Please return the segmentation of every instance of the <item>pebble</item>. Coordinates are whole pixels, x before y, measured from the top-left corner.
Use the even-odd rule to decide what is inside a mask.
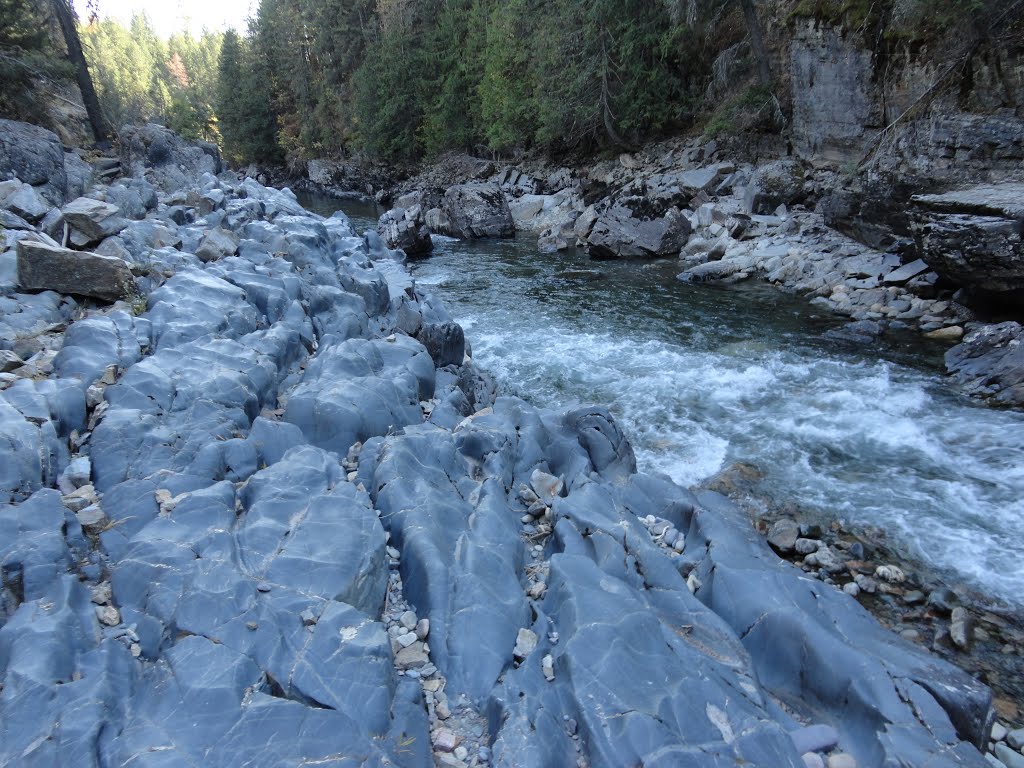
[[[515,646],[513,651],[515,659],[520,660],[525,659],[536,647],[538,639],[536,633],[529,629],[521,628],[518,632]]]
[[[861,590],[859,586],[856,582],[850,582],[842,586],[842,591],[847,594],[853,597],[857,597],[860,594]]]
[[[414,630],[418,620],[415,612],[408,610],[402,613],[399,618],[399,622],[406,630]]]
[[[454,754],[457,759],[464,761],[468,758],[469,753],[465,746],[461,746],[455,747]]]
[[[994,722],[990,734],[991,741],[998,742],[1003,741],[1008,734],[1008,729],[998,721]]]
[[[972,639],[973,629],[973,621],[965,608],[961,607],[953,608],[951,617],[950,636],[954,644],[959,648],[963,650],[968,650]]]
[[[906,593],[902,598],[904,603],[908,605],[917,605],[925,601],[925,597],[924,593],[918,590],[914,590]]]
[[[411,645],[400,650],[395,656],[395,665],[400,669],[406,669],[420,668],[426,665],[429,661],[423,642],[416,642]]]
[[[1005,737],[1006,742],[1013,748],[1017,750],[1021,750],[1024,749],[1024,728],[1020,728],[1008,732]]]
[[[91,587],[91,600],[94,604],[101,605],[109,604],[112,598],[112,590],[110,582],[104,582]]]
[[[447,720],[451,715],[449,706],[446,700],[443,700],[436,703],[434,711],[439,720]]]
[[[429,634],[430,628],[430,624],[429,619],[424,618],[416,621],[414,630],[416,637],[420,640],[426,640]]]
[[[415,632],[407,632],[397,637],[397,643],[404,648],[408,648],[419,640]]]
[[[307,608],[299,614],[304,626],[308,627],[312,627],[318,622],[318,618],[311,609]]]
[[[806,555],[816,551],[820,548],[821,542],[817,540],[805,538],[799,538],[795,543],[795,551],[799,554]]]
[[[906,580],[906,576],[902,569],[894,565],[882,565],[877,567],[874,575],[877,578],[890,583],[902,583]]]
[[[92,504],[75,513],[79,523],[87,532],[96,532],[103,527],[107,519],[106,515],[102,509],[98,504]]]
[[[271,591],[273,587],[269,583],[265,582],[259,582],[256,586],[257,591],[263,593],[267,593]]]
[[[553,666],[553,657],[550,653],[544,656],[542,663],[542,671],[545,678],[548,682],[552,682],[555,677]]]
[[[1003,743],[996,743],[994,750],[996,757],[1008,768],[1024,768],[1024,755]]]
[[[120,623],[121,619],[118,609],[110,605],[102,605],[95,607],[97,617],[100,622],[107,626],[115,626]]]
[[[986,753],[985,756],[986,762],[994,768],[1006,768],[1005,764],[997,758],[991,753]]]
[[[806,768],[825,768],[825,763],[822,757],[816,753],[812,752],[802,754],[802,761],[805,767]]]
[[[443,752],[453,752],[458,744],[458,739],[455,733],[447,728],[440,728],[432,734],[432,741],[436,749]]]

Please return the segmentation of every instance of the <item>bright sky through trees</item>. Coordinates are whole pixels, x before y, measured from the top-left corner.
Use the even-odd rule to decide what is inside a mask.
[[[213,30],[223,30],[231,26],[242,33],[246,28],[246,20],[257,4],[254,0],[156,0],[98,0],[100,18],[115,17],[127,24],[135,13],[145,12],[159,35],[165,39],[176,32],[185,30],[186,26],[193,35],[199,35],[204,27]],[[74,5],[80,19],[85,20],[88,16],[87,0],[74,0]]]

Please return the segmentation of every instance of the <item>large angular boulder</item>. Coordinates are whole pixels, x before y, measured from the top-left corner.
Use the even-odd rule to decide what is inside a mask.
[[[587,250],[590,257],[596,259],[637,258],[651,258],[676,256],[685,244],[691,231],[691,225],[678,209],[672,208],[660,218],[643,218],[626,204],[620,202],[596,219],[587,238]]]
[[[30,185],[15,179],[7,181],[0,181],[0,208],[5,209],[26,220],[32,222],[39,221],[52,208],[38,190]]]
[[[128,226],[128,221],[120,215],[120,209],[112,204],[86,197],[80,197],[63,207],[61,211],[65,222],[71,227],[71,242],[78,247],[85,247],[117,234]]]
[[[497,184],[463,184],[450,187],[445,193],[441,208],[449,220],[449,230],[443,233],[466,239],[513,237],[515,233],[514,222],[504,194]]]
[[[157,124],[147,124],[139,126],[126,126],[119,131],[121,162],[126,174],[134,176],[145,176],[165,192],[196,186],[198,180],[204,173],[219,174],[223,167],[219,151],[216,146],[205,142],[187,142],[169,129]]]
[[[780,160],[758,168],[748,184],[744,198],[745,213],[757,215],[773,213],[781,204],[790,205],[797,202],[804,197],[804,172],[800,163],[793,160]]]
[[[66,199],[67,176],[65,171],[63,146],[55,134],[43,128],[25,123],[0,119],[0,180],[16,178],[36,188],[53,205],[62,205]]]
[[[23,239],[17,245],[18,280],[20,288],[27,291],[52,290],[61,293],[88,296],[104,300],[113,301],[124,297],[134,290],[133,277],[126,263],[121,259],[88,252],[77,251],[38,241]]]
[[[1005,322],[1000,324],[983,326],[968,333],[963,342],[947,351],[945,358],[946,368],[955,380],[974,394],[989,398],[999,404],[1017,407],[1024,406],[1024,327],[1015,322]]]
[[[424,221],[421,205],[414,205],[409,208],[395,208],[382,215],[378,222],[378,232],[390,249],[402,249],[409,257],[428,255],[433,249],[433,243],[430,237],[430,232]]]
[[[1019,183],[980,186],[944,194],[918,195],[911,198],[916,207],[912,217],[912,223],[921,258],[939,274],[959,284],[989,291],[1006,292],[1024,289],[1024,184]]]

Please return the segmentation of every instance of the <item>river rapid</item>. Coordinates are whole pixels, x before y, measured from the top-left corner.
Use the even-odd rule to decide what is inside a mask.
[[[503,391],[554,409],[592,401],[609,407],[631,439],[642,471],[663,473],[684,486],[693,486],[735,463],[753,464],[764,476],[755,493],[771,505],[789,505],[860,528],[884,531],[887,545],[936,570],[946,583],[976,589],[984,599],[1019,610],[1024,603],[1024,413],[992,409],[960,395],[941,373],[942,347],[926,345],[916,335],[865,348],[844,345],[825,335],[842,321],[823,314],[805,300],[763,285],[726,288],[688,285],[676,280],[677,263],[594,262],[575,250],[553,255],[539,253],[532,237],[513,240],[465,242],[436,237],[433,256],[409,264],[420,288],[440,296],[466,332],[476,362],[496,376]],[[305,195],[300,202],[325,216],[342,207],[360,232],[375,227],[378,210],[355,203]]]

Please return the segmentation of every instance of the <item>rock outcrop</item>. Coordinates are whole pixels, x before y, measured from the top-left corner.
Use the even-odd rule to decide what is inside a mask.
[[[402,249],[411,258],[428,255],[433,249],[433,243],[430,236],[430,231],[424,220],[422,207],[417,204],[408,208],[396,207],[381,216],[378,223],[378,232],[390,249]]]
[[[304,212],[292,195],[228,176],[198,178],[200,198],[218,201],[209,214],[172,191],[151,214],[102,243],[147,268],[145,312],[80,308],[53,292],[27,296],[7,287],[0,338],[25,365],[50,366],[50,377],[0,373],[0,762],[24,764],[338,764],[393,766],[470,763],[508,766],[736,765],[801,768],[803,750],[840,750],[862,765],[986,766],[978,750],[990,735],[991,693],[964,673],[882,629],[854,600],[778,559],[738,509],[714,493],[693,494],[662,478],[639,474],[629,441],[605,408],[584,406],[559,414],[495,392],[494,383],[467,358],[464,334],[442,306],[421,292],[376,232],[359,236],[341,215],[326,219]],[[237,252],[204,262],[195,251],[218,227],[238,237]],[[473,228],[493,219],[461,213]]]
[[[121,162],[126,174],[134,176],[144,176],[164,192],[192,188],[204,173],[217,174],[222,170],[222,162],[216,145],[203,142],[187,142],[170,130],[157,124],[123,126],[119,134]]]
[[[942,194],[919,195],[912,198],[917,208],[913,215],[913,226],[921,258],[938,273],[957,284],[999,293],[1024,291],[1024,183],[1006,183],[997,185],[978,186]]]
[[[66,200],[67,178],[63,146],[55,134],[43,128],[15,121],[0,119],[0,180],[16,179],[35,188],[52,205],[62,205]]]
[[[984,326],[974,329],[965,336],[962,343],[952,348],[946,353],[945,364],[949,373],[971,393],[991,400],[997,404],[1016,407],[1024,407],[1024,327],[1015,322],[1005,322],[1000,324]]]

